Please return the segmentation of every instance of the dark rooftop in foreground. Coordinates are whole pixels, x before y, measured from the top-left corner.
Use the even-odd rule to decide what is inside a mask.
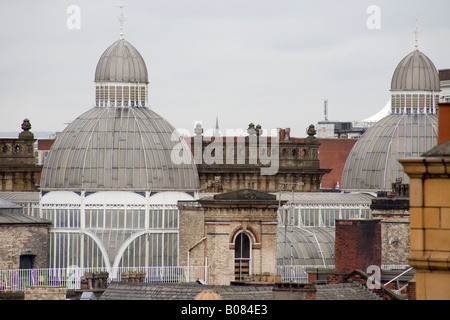
[[[107,288],[99,300],[194,300],[197,294],[204,290],[212,290],[218,293],[225,300],[269,300],[273,299],[273,291],[272,286],[234,286],[204,285],[193,283],[167,284],[153,284],[138,282],[113,282]]]
[[[99,300],[194,300],[197,295],[204,290],[211,290],[216,292],[221,296],[223,300],[277,300],[276,290],[285,286],[292,287],[312,286],[310,284],[303,284],[275,283],[263,285],[251,285],[250,283],[241,285],[203,285],[195,283],[159,284],[153,284],[138,282],[112,282],[105,290]],[[359,283],[330,284],[322,284],[315,286],[317,290],[316,300],[382,300],[379,296],[372,292],[365,286]],[[286,299],[286,295],[281,299]]]
[[[450,157],[450,139],[449,141],[439,144],[430,150],[423,154],[425,155],[422,156],[427,157]]]

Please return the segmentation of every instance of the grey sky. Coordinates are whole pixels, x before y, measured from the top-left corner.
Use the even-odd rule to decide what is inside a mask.
[[[151,107],[175,126],[193,132],[193,121],[202,121],[205,128],[212,128],[218,115],[221,129],[246,129],[249,123],[261,124],[263,128],[290,127],[294,136],[305,136],[306,127],[323,119],[323,99],[328,98],[330,120],[348,121],[365,119],[379,111],[388,100],[391,77],[398,62],[414,48],[414,25],[417,18],[420,26],[419,47],[434,63],[438,69],[450,68],[450,0],[415,1],[407,0],[390,1],[258,0],[125,0],[125,38],[136,47],[145,59],[149,73]],[[22,0],[10,1],[0,0],[1,55],[0,64],[0,131],[18,131],[23,118],[30,118],[33,131],[60,131],[72,120],[93,106],[95,67],[103,51],[119,37],[118,8],[119,0],[26,1]],[[70,15],[66,11],[69,5],[77,5],[81,11],[80,29],[69,30],[65,24]],[[370,4],[380,7],[380,29],[370,30],[365,23],[371,14],[366,11]]]

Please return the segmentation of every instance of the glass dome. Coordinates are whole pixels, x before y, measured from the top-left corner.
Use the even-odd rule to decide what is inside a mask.
[[[401,178],[404,183],[408,183],[409,177],[404,173],[403,168],[397,160],[403,158],[419,157],[425,152],[435,146],[437,141],[437,115],[431,114],[392,114],[387,116],[368,129],[357,142],[348,156],[343,172],[342,181],[342,189],[347,190],[391,190],[393,184],[397,178]]]
[[[438,92],[440,89],[440,81],[438,72],[432,61],[423,53],[418,50],[414,50],[401,60],[394,72],[391,82],[391,91],[434,91]]]
[[[119,39],[106,49],[100,58],[96,68],[95,77],[95,82],[107,82],[148,83],[148,77],[146,65],[144,60],[136,48],[127,41],[123,39]]]
[[[122,190],[145,191],[195,191],[198,187],[198,176],[194,162],[176,164],[171,160],[171,154],[176,145],[181,146],[183,155],[188,162],[190,154],[189,148],[176,132],[174,127],[170,123],[147,107],[139,108],[113,107],[101,108],[95,107],[75,119],[57,138],[48,155],[43,168],[41,180],[41,189],[46,191],[63,189],[75,191]]]

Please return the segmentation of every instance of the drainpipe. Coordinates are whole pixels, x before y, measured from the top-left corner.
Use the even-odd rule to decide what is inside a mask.
[[[190,252],[198,245],[206,239],[206,237],[203,237],[203,238],[199,240],[196,244],[189,249],[187,253],[187,259],[188,275],[188,282],[190,278]]]

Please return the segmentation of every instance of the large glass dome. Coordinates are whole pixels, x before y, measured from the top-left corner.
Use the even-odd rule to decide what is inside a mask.
[[[185,157],[189,157],[190,153],[188,146],[175,132],[175,128],[167,121],[147,107],[134,108],[126,107],[95,107],[78,117],[59,135],[51,149],[43,168],[41,180],[41,189],[46,191],[62,189],[77,191],[119,190],[150,191],[176,190],[181,191],[195,191],[198,187],[198,177],[195,165],[192,161],[188,163],[175,164],[171,159],[171,155],[176,145],[182,145]]]
[[[408,183],[409,177],[404,173],[403,168],[397,160],[402,158],[419,157],[427,150],[431,149],[436,144],[437,138],[437,116],[424,114],[392,114],[387,116],[368,129],[358,141],[353,148],[348,157],[344,168],[342,180],[342,188],[348,190],[391,190],[392,184],[400,177],[404,183]]]

